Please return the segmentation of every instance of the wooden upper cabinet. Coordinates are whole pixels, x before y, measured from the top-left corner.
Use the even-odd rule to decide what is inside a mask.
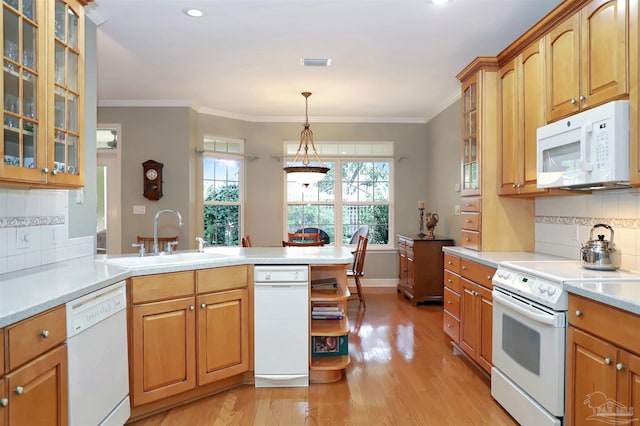
[[[537,128],[545,124],[544,83],[544,41],[539,40],[528,47],[518,56],[501,67],[500,78],[501,122],[501,177],[499,191],[499,195],[510,195],[523,194],[528,195],[547,192],[547,190],[537,188],[537,172],[536,168],[537,142],[536,134]]]
[[[0,85],[0,93],[3,99],[3,113],[4,131],[0,137],[0,152],[3,158],[0,168],[0,182],[8,182],[12,184],[45,185],[64,188],[79,187],[83,185],[83,161],[84,43],[85,29],[84,0],[50,0],[38,1],[2,2],[3,81]]]
[[[547,107],[547,120],[550,122],[588,108],[616,99],[624,97],[628,94],[627,61],[628,0],[593,0],[587,4],[578,12],[552,29],[545,38],[546,59]]]
[[[462,89],[462,135],[463,139],[462,154],[462,181],[461,196],[480,195],[479,145],[478,134],[478,126],[479,114],[478,107],[479,89],[476,74],[463,82]]]

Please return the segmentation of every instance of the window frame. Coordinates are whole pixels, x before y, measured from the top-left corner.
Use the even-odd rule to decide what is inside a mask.
[[[388,224],[388,244],[369,244],[366,249],[373,251],[380,251],[394,249],[394,240],[392,236],[395,235],[394,226],[395,175],[394,167],[395,163],[393,153],[389,155],[359,155],[355,154],[345,155],[322,155],[321,150],[323,145],[337,145],[337,142],[315,142],[322,160],[327,163],[331,162],[335,164],[334,177],[334,191],[335,195],[333,201],[288,201],[288,185],[286,172],[283,177],[283,239],[287,240],[288,226],[288,205],[334,205],[334,227],[337,235],[342,235],[343,221],[342,215],[344,206],[358,206],[385,205],[389,207]],[[342,198],[342,162],[389,162],[389,202],[364,201],[352,202],[345,202]],[[356,244],[344,243],[336,238],[333,244],[337,247],[355,248]],[[294,155],[287,153],[283,158],[284,167],[293,160]],[[284,145],[284,153],[288,152],[286,148],[295,142],[286,141]],[[340,144],[358,144],[358,142],[340,142]],[[376,144],[375,141],[369,144]]]
[[[205,141],[232,143],[240,145],[240,152],[229,152],[219,151],[215,149],[202,149],[198,150],[198,170],[199,194],[198,198],[200,207],[199,210],[200,222],[199,229],[203,238],[205,234],[204,212],[207,205],[223,206],[227,205],[232,206],[238,206],[240,214],[238,220],[238,246],[221,246],[224,247],[239,247],[241,244],[241,239],[244,234],[245,224],[245,207],[246,177],[246,157],[244,153],[245,139],[214,136],[205,135],[202,140],[204,146]],[[204,162],[205,158],[223,160],[233,160],[239,162],[238,181],[239,192],[237,202],[221,201],[204,201],[205,184],[204,171]]]

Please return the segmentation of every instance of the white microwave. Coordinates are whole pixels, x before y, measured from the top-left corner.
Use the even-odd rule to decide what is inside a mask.
[[[589,189],[628,186],[630,169],[629,160],[629,123],[630,119],[629,100],[613,101],[560,120],[537,129],[537,187],[545,188]]]

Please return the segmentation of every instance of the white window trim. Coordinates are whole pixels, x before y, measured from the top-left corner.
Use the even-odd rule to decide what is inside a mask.
[[[341,235],[343,223],[342,222],[342,214],[336,214],[342,211],[344,205],[389,205],[389,219],[388,244],[372,244],[367,246],[367,250],[375,251],[390,250],[394,249],[394,221],[395,179],[395,162],[393,156],[373,156],[363,157],[351,155],[345,156],[320,157],[325,162],[334,162],[339,166],[341,161],[370,161],[374,162],[378,161],[387,161],[390,163],[389,170],[390,181],[389,194],[389,202],[380,203],[372,202],[348,202],[346,203],[342,201],[342,185],[341,166],[336,171],[335,192],[336,196],[333,202],[315,202],[312,204],[330,204],[334,205],[336,217],[335,218],[335,230],[337,234]],[[287,208],[289,204],[309,204],[301,201],[287,202],[287,176],[284,172],[283,181],[283,227],[284,231],[283,235],[283,239],[287,239],[288,224],[287,221]],[[353,248],[356,245],[343,244],[341,238],[338,242],[337,238],[333,246]],[[293,160],[293,156],[288,155],[283,158],[284,167],[289,162]]]

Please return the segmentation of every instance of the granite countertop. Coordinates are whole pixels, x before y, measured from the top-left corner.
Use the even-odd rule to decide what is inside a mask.
[[[570,261],[576,259],[572,259],[545,254],[530,252],[481,252],[457,246],[450,246],[448,247],[443,247],[443,252],[483,264],[490,267],[497,268],[501,262],[514,261]]]
[[[203,254],[193,251],[176,251],[174,255],[138,257],[134,255],[108,256],[89,256],[0,275],[0,327],[4,327],[125,279],[134,276],[245,264],[309,264],[313,265],[334,264],[350,264],[354,259],[349,249],[330,246],[323,247],[207,248]]]

